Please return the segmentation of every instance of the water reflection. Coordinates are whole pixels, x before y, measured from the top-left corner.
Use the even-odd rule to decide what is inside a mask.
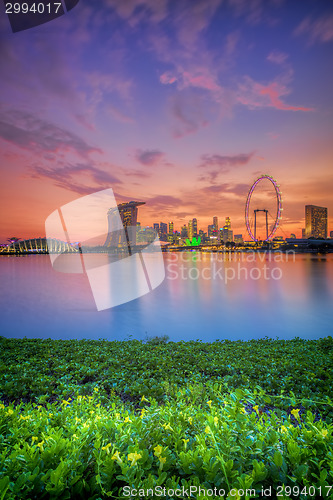
[[[0,272],[2,277],[0,286],[1,322],[2,335],[19,337],[88,338],[124,339],[130,336],[140,339],[150,336],[167,334],[173,340],[200,339],[213,342],[216,338],[242,339],[257,338],[265,336],[285,338],[295,337],[314,338],[332,334],[333,256],[316,257],[309,255],[297,255],[293,258],[275,259],[266,255],[249,258],[245,255],[226,255],[192,252],[185,254],[164,254],[166,278],[159,287],[141,298],[104,311],[97,311],[86,275],[57,273],[52,268],[47,255],[13,256],[1,256],[0,261]]]

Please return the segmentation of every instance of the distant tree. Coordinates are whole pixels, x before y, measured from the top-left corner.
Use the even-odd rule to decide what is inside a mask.
[[[235,247],[235,242],[231,241],[227,241],[226,243],[226,247],[228,248]]]

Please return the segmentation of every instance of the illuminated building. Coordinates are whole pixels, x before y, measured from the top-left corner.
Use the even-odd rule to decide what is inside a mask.
[[[228,242],[232,242],[233,240],[233,232],[231,229],[231,222],[230,217],[226,217],[226,219],[224,227],[221,229],[220,230],[220,238],[223,242],[224,244]]]
[[[138,209],[137,207],[145,204],[145,202],[140,202],[133,201],[120,204],[115,208],[108,209],[108,233],[105,245],[109,247],[113,245],[116,246],[131,242],[132,244],[136,244],[136,233]],[[123,228],[119,228],[119,222],[118,215],[119,213]]]
[[[233,241],[233,231],[227,227],[224,227],[221,232],[222,239],[224,243],[231,242]]]
[[[159,237],[161,241],[167,241],[168,237],[168,227],[167,223],[160,222],[159,227]]]
[[[147,244],[151,243],[155,240],[156,236],[156,234],[155,230],[151,227],[147,226],[148,227],[140,228],[140,230],[137,236],[137,242],[139,243],[143,243]]]
[[[218,218],[219,217],[215,216],[213,218],[213,225],[216,231],[218,230]]]
[[[235,244],[243,244],[243,238],[242,234],[238,234],[236,235],[235,233],[234,240]]]
[[[193,222],[191,219],[188,223],[188,237],[190,241],[192,240],[193,236]]]
[[[305,205],[305,230],[306,238],[312,237],[317,238],[327,238],[327,208],[311,205]]]
[[[158,235],[159,233],[159,225],[158,223],[154,223],[153,225],[153,229],[155,230]]]
[[[195,218],[192,219],[193,235],[196,236],[198,235],[197,223],[197,219]]]
[[[173,222],[169,222],[169,225],[168,240],[171,244],[172,243],[174,242],[174,224]]]
[[[183,238],[188,236],[188,230],[186,225],[183,225],[181,229],[181,238]]]
[[[216,236],[215,232],[216,232],[215,226],[213,223],[212,225],[208,225],[208,237],[215,236]]]

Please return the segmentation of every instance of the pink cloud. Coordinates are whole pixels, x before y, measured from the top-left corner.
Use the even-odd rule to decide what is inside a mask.
[[[316,20],[312,20],[310,16],[306,18],[298,25],[294,31],[294,36],[304,35],[308,36],[309,42],[310,44],[314,44],[316,42],[321,42],[323,43],[333,41],[333,15],[331,14],[320,17]]]
[[[159,81],[163,84],[171,84],[177,82],[180,90],[191,87],[197,88],[213,92],[219,93],[221,89],[220,85],[216,81],[216,77],[211,73],[209,69],[205,67],[197,68],[193,66],[191,69],[185,70],[179,67],[177,71],[177,76],[173,73],[169,71],[162,74]]]
[[[184,71],[182,75],[183,81],[183,86],[187,87],[191,86],[207,90],[213,92],[220,92],[221,88],[216,82],[215,79],[206,68],[202,69],[195,70],[197,72],[192,73],[188,71]]]
[[[174,18],[174,22],[177,29],[178,41],[185,47],[190,47],[193,51],[193,45],[197,42],[198,38],[205,29],[210,23],[216,11],[223,0],[210,0],[208,1],[202,1],[196,2],[192,1],[188,2],[175,2],[177,7],[177,11]]]
[[[160,82],[165,85],[169,84],[173,84],[173,83],[177,82],[177,78],[170,72],[164,72],[160,77]]]
[[[273,51],[267,56],[267,60],[274,63],[279,65],[283,65],[287,60],[288,58],[288,54],[278,51]]]
[[[111,105],[109,105],[107,109],[108,113],[117,121],[121,123],[125,123],[129,124],[134,123],[134,120],[130,117],[125,114],[115,107]]]
[[[127,20],[128,24],[133,27],[144,21],[147,22],[147,20],[153,24],[158,23],[164,19],[168,15],[167,6],[167,0],[128,0],[124,1],[112,0],[105,0],[104,3],[109,7],[113,8],[121,18]]]
[[[266,85],[256,82],[249,77],[245,77],[245,82],[239,86],[238,93],[238,102],[246,106],[251,109],[269,107],[286,111],[313,111],[313,108],[289,105],[282,101],[281,97],[289,94],[290,90],[284,84],[277,81],[274,81]]]
[[[261,86],[261,89],[259,89],[259,95],[263,96],[267,96],[269,99],[269,105],[275,108],[280,110],[303,111],[312,111],[312,108],[292,106],[286,104],[281,101],[280,97],[286,93],[285,89],[280,87],[277,82],[274,82],[269,85],[265,87],[266,86]]]

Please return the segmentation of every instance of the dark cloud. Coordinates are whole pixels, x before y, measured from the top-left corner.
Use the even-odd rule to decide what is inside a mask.
[[[210,169],[198,178],[199,181],[209,182],[211,184],[215,184],[219,175],[222,174],[228,173],[232,167],[235,167],[249,163],[255,152],[245,154],[229,155],[211,154],[213,155],[205,154],[201,155],[201,163],[199,164],[199,168]]]
[[[164,195],[158,195],[149,199],[146,199],[146,202],[149,207],[156,207],[164,210],[168,208],[179,207],[182,203],[182,201],[178,198],[172,196]]]
[[[160,162],[164,158],[165,154],[165,153],[162,152],[157,150],[139,150],[141,149],[137,150],[135,156],[138,162],[139,162],[143,165],[148,166],[153,166]]]
[[[136,170],[125,171],[125,175],[128,176],[133,177],[131,176],[142,178],[148,178],[152,176],[151,172]]]
[[[216,154],[211,155],[207,154],[203,154],[201,157],[201,162],[200,167],[219,167],[219,172],[223,171],[227,171],[225,167],[230,167],[248,164],[255,152],[250,152],[252,153],[233,155],[228,156],[224,155]]]
[[[39,178],[48,178],[53,180],[55,186],[81,194],[89,194],[94,192],[97,190],[109,188],[115,184],[119,184],[122,182],[111,174],[92,166],[84,164],[77,164],[75,165],[68,165],[55,169],[39,166],[32,167],[32,177]]]
[[[78,136],[70,131],[66,130],[26,112],[16,110],[9,112],[3,112],[0,118],[0,137],[5,140],[15,145],[38,153],[43,152],[48,153],[57,152],[60,150],[70,150],[84,157],[90,153],[96,151],[101,152],[100,150],[91,146]]]

